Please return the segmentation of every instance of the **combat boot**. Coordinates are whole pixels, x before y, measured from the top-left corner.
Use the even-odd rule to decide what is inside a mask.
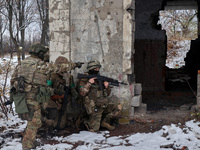
[[[34,150],[37,146],[41,146],[40,142],[39,142],[35,140],[33,143],[32,149],[33,148]]]
[[[87,130],[91,132],[95,132],[94,129],[90,128],[89,123],[86,121],[84,121],[84,125],[86,126]]]
[[[23,150],[29,150],[34,149],[38,146],[42,146],[41,145],[38,141],[34,141],[31,148],[30,147],[26,147],[22,146]]]
[[[113,126],[108,123],[104,121],[101,123],[101,126],[109,130],[114,130],[115,128],[115,126]]]

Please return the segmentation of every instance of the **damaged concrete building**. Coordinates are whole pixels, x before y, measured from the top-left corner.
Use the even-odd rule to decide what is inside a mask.
[[[167,39],[166,32],[157,24],[159,19],[159,11],[167,9],[199,9],[200,0],[49,0],[49,14],[50,36],[50,54],[52,63],[59,56],[64,56],[73,61],[81,61],[86,63],[81,69],[73,71],[75,76],[77,72],[83,73],[86,69],[87,62],[93,59],[99,60],[102,65],[101,71],[103,75],[128,83],[128,85],[121,85],[113,88],[112,93],[113,97],[120,99],[124,104],[125,115],[128,117],[133,117],[135,111],[145,110],[149,106],[153,105],[158,102],[160,97],[164,99],[169,98],[173,101],[182,101],[182,103],[192,103],[192,101],[186,102],[180,100],[184,97],[189,99],[194,96],[190,89],[197,91],[197,98],[194,103],[200,105],[199,95],[197,83],[197,70],[200,69],[198,45],[200,45],[199,39],[191,41],[191,48],[186,57],[186,72],[190,72],[191,86],[187,91],[170,91],[168,87],[168,69],[165,64],[167,53]],[[175,72],[176,74],[179,70],[178,68]]]

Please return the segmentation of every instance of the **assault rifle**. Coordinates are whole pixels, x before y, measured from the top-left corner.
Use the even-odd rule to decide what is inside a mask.
[[[100,90],[103,90],[103,82],[107,81],[110,85],[117,86],[121,85],[119,84],[127,85],[127,83],[121,82],[118,81],[118,80],[104,76],[98,75],[87,75],[78,73],[77,78],[79,79],[88,78],[88,79],[96,77],[97,82],[98,81],[100,88]]]
[[[85,62],[77,62],[75,63],[78,68],[81,68],[84,63]]]
[[[64,114],[68,101],[68,96],[70,88],[69,86],[70,82],[69,80],[70,78],[70,74],[68,73],[64,73],[63,76],[63,78],[66,82],[65,86],[65,90],[64,97],[61,109],[59,113],[58,121],[56,127],[58,129],[60,129],[60,124],[62,117]]]

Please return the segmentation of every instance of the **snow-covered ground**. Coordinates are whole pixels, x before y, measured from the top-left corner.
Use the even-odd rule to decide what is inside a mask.
[[[163,126],[162,129],[153,133],[142,133],[132,134],[120,136],[115,136],[111,137],[108,131],[103,131],[98,133],[94,133],[86,131],[81,131],[78,133],[65,137],[54,137],[48,140],[58,141],[54,145],[46,144],[42,144],[35,149],[40,150],[67,150],[71,149],[82,150],[91,150],[95,149],[110,150],[134,150],[132,149],[139,150],[166,150],[181,149],[186,147],[190,150],[200,150],[200,122],[196,122],[193,120],[187,122],[184,126],[180,124],[172,124],[169,126]],[[13,136],[7,137],[3,136],[11,132],[16,132],[18,133],[23,131],[26,127],[26,123],[21,120],[16,116],[9,115],[9,120],[0,119],[1,125],[0,123],[0,128],[4,127],[8,128],[1,133],[0,134],[0,146],[1,150],[22,150],[21,138],[13,138]],[[74,144],[79,144],[75,149],[73,146]],[[41,142],[40,139],[37,139],[38,142]]]
[[[81,131],[78,133],[65,137],[54,137],[48,140],[58,141],[53,145],[48,144],[44,144],[38,139],[36,140],[42,144],[35,149],[40,150],[67,150],[71,149],[82,150],[91,150],[95,149],[110,150],[122,150],[120,149],[127,150],[165,150],[182,149],[187,148],[190,150],[200,150],[200,122],[192,120],[183,125],[179,124],[172,124],[168,126],[163,126],[162,129],[153,133],[142,133],[132,134],[117,136],[110,136],[109,131],[103,131],[98,133],[94,133],[86,131]],[[0,150],[22,150],[21,138],[16,136],[9,135],[8,133],[19,133],[24,131],[27,122],[22,120],[15,114],[14,116],[11,114],[8,115],[9,120],[6,120],[2,113],[0,108]],[[2,74],[0,83],[4,82]],[[13,59],[13,64],[16,64],[16,58]],[[1,58],[0,64],[5,63]],[[73,147],[74,144],[79,146]]]

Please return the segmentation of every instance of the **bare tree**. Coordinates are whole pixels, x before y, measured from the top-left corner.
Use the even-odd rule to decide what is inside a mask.
[[[4,55],[3,46],[3,36],[5,32],[7,26],[7,22],[6,21],[0,13],[0,56]]]
[[[41,37],[41,44],[46,45],[48,45],[49,41],[49,12],[48,14],[49,6],[49,0],[36,0],[37,2],[38,10],[40,18],[41,32],[42,30]]]
[[[23,49],[25,46],[25,30],[31,23],[36,22],[37,19],[36,18],[35,11],[36,13],[35,0],[19,0],[21,1],[16,1],[16,8],[14,13],[18,24],[17,25],[18,30],[16,30],[20,32],[21,41],[20,39],[20,45]],[[25,52],[26,51],[22,50],[22,59],[26,58],[25,57]]]
[[[162,25],[162,30],[163,28],[166,32],[168,38],[167,39],[167,58],[166,62],[176,62],[173,60],[177,60],[177,58],[181,57],[180,54],[185,53],[189,49],[185,48],[184,49],[182,48],[186,45],[183,43],[188,43],[188,41],[193,39],[197,38],[198,34],[197,29],[197,11],[195,10],[169,10],[167,11],[160,11],[160,19],[158,23]],[[178,59],[181,61],[184,59],[182,58],[183,59]]]
[[[2,0],[2,1],[1,5],[5,5],[4,6],[7,11],[5,12],[1,11],[0,13],[5,14],[3,15],[7,17],[9,24],[9,31],[11,40],[15,47],[15,49],[18,53],[18,62],[20,63],[21,60],[20,55],[22,52],[22,59],[26,58],[25,57],[25,52],[22,50],[18,48],[20,47],[24,48],[25,30],[31,23],[36,22],[36,9],[35,0]]]
[[[3,47],[3,36],[5,32],[7,25],[7,21],[4,16],[5,15],[0,14],[0,56],[4,54]],[[0,11],[4,11],[5,10],[2,3],[0,3]]]
[[[162,28],[166,30],[166,31],[169,36],[173,35],[178,35],[177,33],[181,32],[182,33],[181,36],[187,38],[192,38],[197,35],[193,34],[193,37],[191,37],[190,32],[196,33],[197,29],[197,19],[194,18],[197,16],[197,11],[195,10],[169,10],[167,11],[161,11],[160,14],[160,22],[159,22],[162,26]]]

